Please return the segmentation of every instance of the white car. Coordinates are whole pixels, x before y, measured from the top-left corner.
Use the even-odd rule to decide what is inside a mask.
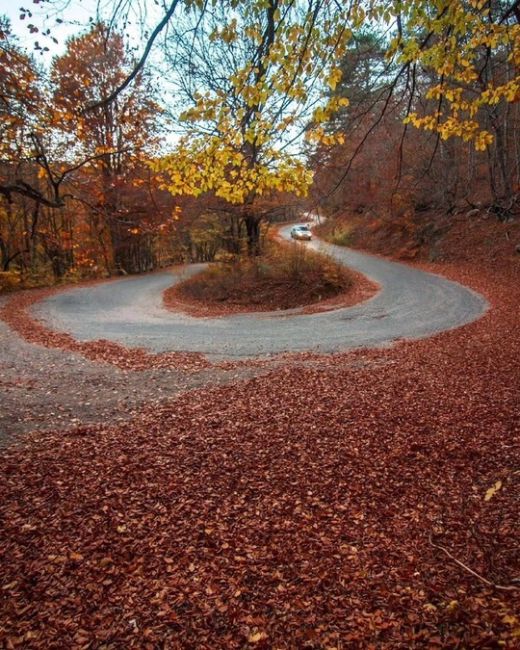
[[[292,227],[290,232],[291,238],[299,240],[305,240],[309,241],[312,239],[312,235],[311,231],[307,225],[296,225]]]

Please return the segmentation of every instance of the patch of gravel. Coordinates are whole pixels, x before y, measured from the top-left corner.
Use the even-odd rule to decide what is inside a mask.
[[[66,429],[83,424],[115,422],[128,420],[138,412],[144,404],[160,403],[190,389],[224,384],[234,380],[251,378],[267,370],[256,367],[245,367],[226,370],[217,368],[203,369],[196,373],[171,368],[136,371],[122,370],[108,363],[95,363],[74,352],[47,348],[26,342],[0,320],[0,445],[9,443],[21,434],[36,430]]]

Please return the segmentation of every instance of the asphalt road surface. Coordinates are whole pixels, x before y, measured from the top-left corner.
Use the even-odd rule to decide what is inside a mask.
[[[34,314],[55,329],[69,332],[78,340],[108,339],[129,347],[143,347],[155,352],[170,351],[188,351],[201,352],[212,358],[248,357],[298,351],[335,352],[353,348],[386,346],[398,339],[418,339],[472,322],[480,317],[489,308],[486,300],[476,293],[455,282],[392,261],[314,240],[310,243],[299,243],[323,251],[379,284],[381,289],[374,297],[355,306],[314,314],[297,314],[294,310],[245,314],[214,318],[198,318],[165,310],[162,305],[162,291],[201,269],[203,265],[194,265],[179,271],[164,272],[128,278],[85,288],[75,288],[51,297],[33,307]],[[282,229],[282,235],[288,237],[290,226]]]

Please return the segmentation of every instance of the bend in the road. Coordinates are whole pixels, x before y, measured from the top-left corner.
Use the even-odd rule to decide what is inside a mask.
[[[143,347],[156,352],[171,351],[191,351],[221,358],[250,357],[300,351],[332,352],[361,347],[373,347],[387,345],[398,339],[419,339],[472,322],[481,316],[489,306],[483,297],[456,282],[392,261],[315,240],[308,245],[327,253],[343,264],[363,274],[380,285],[381,290],[368,301],[351,307],[313,314],[295,314],[291,312],[253,313],[214,318],[199,318],[166,310],[162,303],[162,294],[165,289],[199,270],[201,266],[196,264],[187,269],[129,278],[119,281],[66,291],[39,303],[34,310],[36,315],[53,328],[69,332],[79,340],[109,339],[129,347]],[[288,237],[289,226],[282,230],[282,235]]]

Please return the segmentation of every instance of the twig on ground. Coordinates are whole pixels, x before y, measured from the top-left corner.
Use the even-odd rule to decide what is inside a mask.
[[[493,582],[482,576],[476,572],[452,555],[450,551],[444,547],[437,544],[433,542],[431,536],[429,538],[429,543],[435,548],[439,549],[444,553],[458,565],[462,568],[487,585],[499,590],[514,591],[520,588],[514,585],[500,585]]]

